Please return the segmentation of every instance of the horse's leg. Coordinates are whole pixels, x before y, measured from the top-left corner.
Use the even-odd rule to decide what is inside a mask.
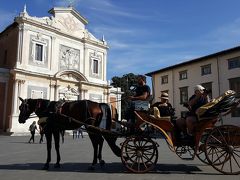
[[[60,143],[59,145],[60,141],[60,131],[57,129],[56,128],[53,132],[54,140],[55,144],[55,148],[57,156],[57,160],[55,165],[53,166],[56,168],[60,168],[60,159],[61,161],[60,153],[59,148],[60,150]]]
[[[60,131],[62,139],[62,143],[64,143],[64,140],[65,130],[61,131]]]
[[[102,149],[104,140],[102,136],[101,135],[99,141],[98,146],[99,144],[98,149],[98,157],[101,168],[102,167],[105,165],[105,161],[103,160],[102,159]]]
[[[98,147],[98,135],[97,135],[93,133],[89,132],[88,135],[89,133],[89,137],[91,141],[93,146],[94,152],[93,162],[92,163],[90,167],[89,165],[89,168],[87,169],[92,170],[96,169],[95,168],[96,163],[97,164]]]
[[[48,129],[46,128],[45,132],[44,130],[46,139],[47,147],[47,160],[43,168],[41,169],[46,170],[50,169],[49,168],[49,164],[51,160],[51,153],[52,139],[52,133],[49,129],[48,127]]]

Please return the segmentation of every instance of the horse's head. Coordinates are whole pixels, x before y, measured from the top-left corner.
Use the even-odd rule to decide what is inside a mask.
[[[20,96],[19,98],[21,102],[21,105],[19,107],[20,112],[18,121],[20,122],[18,123],[25,123],[26,121],[34,111],[34,107],[31,106],[30,99],[22,99]]]
[[[26,99],[24,100],[20,97],[18,98],[22,101],[21,105],[19,107],[20,112],[19,117],[19,123],[25,123],[25,122],[30,116],[34,111],[35,113],[38,117],[42,117],[48,115],[45,113],[52,111],[49,107],[50,101],[45,99]]]

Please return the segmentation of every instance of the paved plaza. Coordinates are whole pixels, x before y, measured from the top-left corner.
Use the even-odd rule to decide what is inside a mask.
[[[29,136],[0,136],[0,180],[55,180],[75,180],[79,179],[86,180],[110,180],[108,179],[117,180],[162,180],[166,179],[171,180],[194,180],[203,180],[207,179],[226,180],[226,178],[230,178],[232,180],[240,180],[240,176],[230,176],[222,175],[211,167],[203,164],[197,159],[190,161],[186,161],[182,160],[169,150],[165,142],[161,139],[155,140],[160,144],[158,163],[156,169],[152,172],[144,174],[137,174],[129,173],[122,164],[120,158],[116,157],[111,151],[106,142],[103,151],[103,159],[107,162],[104,168],[97,166],[95,171],[87,170],[92,160],[93,150],[88,136],[77,139],[72,139],[72,136],[67,135],[65,138],[65,143],[61,144],[61,159],[62,167],[59,169],[54,169],[52,164],[51,165],[49,171],[41,170],[43,165],[46,160],[46,146],[45,141],[42,145],[37,143],[33,144],[28,144]],[[53,145],[52,156],[52,162],[54,164],[56,159],[54,146]],[[36,136],[36,142],[39,142],[39,136]],[[119,139],[119,143],[124,139]]]

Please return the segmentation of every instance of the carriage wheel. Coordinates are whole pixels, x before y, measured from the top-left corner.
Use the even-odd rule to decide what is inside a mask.
[[[240,174],[240,128],[236,126],[230,125],[222,125],[224,126],[217,127],[212,130],[207,139],[205,144],[206,146],[205,153],[206,157],[209,162],[215,169],[224,174]]]
[[[209,165],[209,163],[205,154],[205,150],[206,152],[205,148],[206,148],[204,144],[202,144],[201,143],[200,148],[197,152],[196,155],[199,160],[205,164]]]
[[[134,136],[130,137],[129,137],[123,142],[121,150],[121,159],[126,168],[132,172],[137,173],[143,173],[147,172],[151,170],[155,167],[156,164],[158,159],[158,151],[156,142],[155,142],[149,138],[145,137],[141,137]]]
[[[199,143],[199,147],[197,152],[196,153],[197,158],[202,162],[205,164],[210,165],[208,160],[207,159],[206,155],[205,154],[206,149],[207,151],[206,146],[206,140],[209,134],[212,130],[212,128],[210,129],[205,129],[205,130],[202,135],[201,138],[200,142]],[[209,148],[208,146],[207,148]]]

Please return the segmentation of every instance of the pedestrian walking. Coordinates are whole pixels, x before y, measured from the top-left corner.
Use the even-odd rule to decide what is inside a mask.
[[[39,131],[37,130],[36,121],[32,121],[34,122],[29,126],[29,130],[31,134],[31,136],[28,142],[29,143],[31,143],[32,140],[33,144],[35,142],[34,135],[35,137],[35,132],[36,130]]]
[[[81,127],[77,129],[77,131],[78,134],[77,135],[79,139],[80,134],[83,139],[84,137],[83,136],[83,132],[81,128]]]
[[[39,126],[40,139],[39,142],[41,144],[43,142],[44,132],[43,127],[40,125]]]
[[[77,133],[78,133],[77,129],[75,129],[72,131],[73,135],[73,139],[77,138]]]

